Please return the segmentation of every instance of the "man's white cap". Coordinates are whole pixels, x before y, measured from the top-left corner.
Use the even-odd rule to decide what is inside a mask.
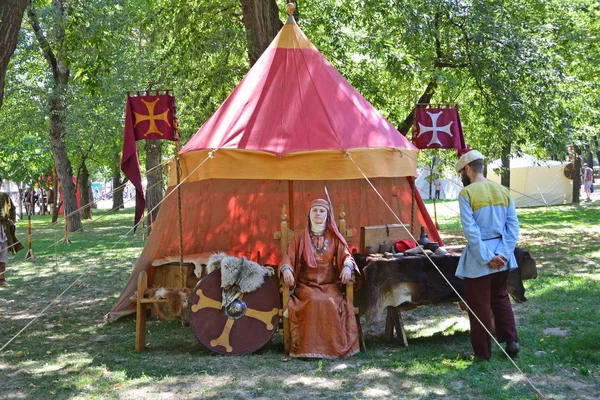
[[[460,170],[464,168],[467,165],[476,160],[484,160],[484,157],[479,151],[475,150],[469,150],[469,151],[465,153],[460,157],[455,166],[455,168],[456,172],[460,172]]]

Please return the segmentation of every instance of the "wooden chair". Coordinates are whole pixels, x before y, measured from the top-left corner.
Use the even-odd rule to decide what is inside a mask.
[[[290,287],[280,282],[282,294],[282,309],[279,311],[283,321],[282,326],[282,334],[284,341],[284,350],[289,353],[291,341],[291,336],[289,323],[289,319],[287,314],[288,304],[290,296]],[[274,239],[280,241],[280,245],[281,255],[285,254],[296,232],[288,228],[286,206],[282,204],[281,225],[281,230],[274,233]],[[338,229],[347,240],[353,237],[353,230],[346,228],[344,205],[340,203],[340,208]],[[354,272],[351,281],[346,284],[345,296],[354,304],[354,285],[355,279]],[[355,311],[359,332],[359,338],[364,351],[366,349],[359,317],[359,310],[355,306]]]
[[[167,299],[162,299],[144,298],[144,294],[148,286],[147,285],[148,280],[146,271],[141,271],[138,276],[137,289],[136,296],[132,297],[129,301],[136,303],[136,334],[135,345],[136,353],[144,349],[146,344],[146,312],[148,306],[154,303],[167,303]]]
[[[161,259],[153,260],[152,265],[155,269],[153,279],[154,287],[175,288],[188,287],[194,287],[199,279],[194,276],[194,268],[202,268],[201,278],[205,275],[205,269],[203,268],[213,252],[206,252],[197,254],[184,255],[184,259],[183,270],[179,264],[179,257],[166,257]],[[136,331],[135,348],[138,353],[146,347],[146,330],[147,310],[153,304],[166,303],[169,301],[163,298],[159,299],[143,297],[148,287],[148,276],[146,271],[141,271],[138,276],[137,291],[135,295],[130,298],[130,301],[136,305]]]

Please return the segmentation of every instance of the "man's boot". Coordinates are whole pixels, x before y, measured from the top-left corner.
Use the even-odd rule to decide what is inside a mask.
[[[520,349],[518,342],[514,341],[510,341],[506,343],[506,347],[505,349],[509,356],[513,357],[517,355],[519,353]]]
[[[5,277],[6,263],[0,263],[0,285],[5,285],[6,283]]]

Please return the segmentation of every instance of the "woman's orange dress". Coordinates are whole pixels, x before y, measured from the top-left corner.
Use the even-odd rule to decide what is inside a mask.
[[[317,268],[310,268],[299,254],[299,249],[303,248],[304,233],[300,232],[293,239],[280,265],[288,264],[292,267],[296,286],[289,300],[288,308],[291,336],[290,355],[294,357],[327,358],[338,358],[350,356],[359,352],[358,329],[353,304],[341,293],[341,283],[339,277],[346,257],[350,255],[344,246],[333,233],[328,232],[319,240],[312,238],[314,244],[312,248],[317,262]]]

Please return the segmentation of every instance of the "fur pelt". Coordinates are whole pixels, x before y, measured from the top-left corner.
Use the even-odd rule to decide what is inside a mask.
[[[249,260],[245,257],[239,258],[233,256],[229,256],[221,251],[213,254],[208,261],[206,268],[208,274],[220,268],[221,273],[222,305],[226,307],[243,293],[250,293],[261,287],[264,282],[265,276],[271,276],[275,273],[272,267],[264,267],[253,261]]]
[[[403,257],[399,259],[385,260],[371,260],[364,256],[355,256],[358,266],[362,270],[366,280],[366,285],[356,293],[355,304],[364,315],[369,323],[378,322],[388,306],[395,306],[401,311],[406,311],[424,305],[458,301],[459,299],[437,270],[425,257],[417,256]],[[508,277],[507,290],[513,299],[518,302],[527,301],[523,280],[537,277],[535,261],[529,252],[516,247],[515,254],[519,268],[511,270]],[[465,284],[464,280],[457,278],[455,274],[462,248],[454,249],[448,248],[449,255],[431,257],[443,274],[460,295],[464,297]]]
[[[168,303],[152,303],[152,307],[159,318],[167,320],[181,320],[185,326],[189,323],[188,303],[192,290],[191,288],[147,288],[143,297],[157,299],[166,299]]]

